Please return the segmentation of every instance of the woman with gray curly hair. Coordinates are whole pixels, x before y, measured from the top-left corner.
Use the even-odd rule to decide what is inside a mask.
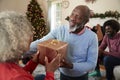
[[[1,44],[0,49],[0,80],[34,80],[33,76],[29,73],[32,73],[38,64],[38,55],[41,53],[37,52],[31,60],[22,68],[19,66],[18,62],[21,57],[25,51],[26,52],[29,48],[29,46],[32,40],[33,35],[32,31],[32,27],[28,20],[27,21],[26,17],[21,14],[19,14],[13,11],[5,11],[0,13],[0,44]],[[59,66],[60,59],[60,55],[58,55],[49,63],[48,64],[48,60],[49,59],[45,58],[46,70],[46,76],[44,80],[54,80],[54,72]],[[39,80],[41,80],[40,78]]]

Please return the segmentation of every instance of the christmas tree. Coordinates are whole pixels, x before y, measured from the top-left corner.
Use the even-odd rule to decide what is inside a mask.
[[[46,35],[48,33],[48,29],[44,20],[44,15],[43,17],[42,9],[41,9],[39,4],[38,4],[37,0],[31,0],[30,3],[29,5],[28,3],[28,6],[26,14],[28,19],[31,23],[34,28],[34,32],[32,33],[34,33],[33,40],[39,39]]]

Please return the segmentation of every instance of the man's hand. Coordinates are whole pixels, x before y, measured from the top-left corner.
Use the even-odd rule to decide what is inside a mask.
[[[68,62],[64,59],[62,59],[60,64],[60,68],[61,67],[72,69],[73,68],[73,64]]]
[[[39,63],[39,56],[40,54],[38,50],[37,53],[36,53],[31,57],[33,57],[32,60],[33,61],[37,63]]]

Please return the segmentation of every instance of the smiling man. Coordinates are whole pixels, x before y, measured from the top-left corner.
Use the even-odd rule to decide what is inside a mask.
[[[77,5],[73,10],[70,16],[69,17],[69,25],[65,25],[58,27],[54,30],[52,31],[47,35],[41,39],[35,41],[31,43],[31,45],[30,50],[33,51],[37,50],[37,45],[42,41],[49,39],[55,39],[69,43],[68,44],[67,55],[65,59],[61,61],[61,66],[59,70],[60,70],[60,80],[88,80],[88,72],[92,70],[96,67],[96,64],[98,56],[98,42],[97,35],[92,31],[85,26],[85,24],[89,21],[90,15],[90,10],[87,6],[83,5]]]

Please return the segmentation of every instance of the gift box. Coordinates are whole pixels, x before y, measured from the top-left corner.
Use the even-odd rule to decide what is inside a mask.
[[[61,59],[65,58],[67,52],[67,48],[68,44],[69,43],[61,41],[54,39],[50,39],[39,43],[38,45],[38,49],[40,53],[39,58],[40,65],[41,64],[45,65],[44,58],[45,60],[45,55],[47,57],[49,62],[54,58],[55,58],[57,54],[61,54]]]

